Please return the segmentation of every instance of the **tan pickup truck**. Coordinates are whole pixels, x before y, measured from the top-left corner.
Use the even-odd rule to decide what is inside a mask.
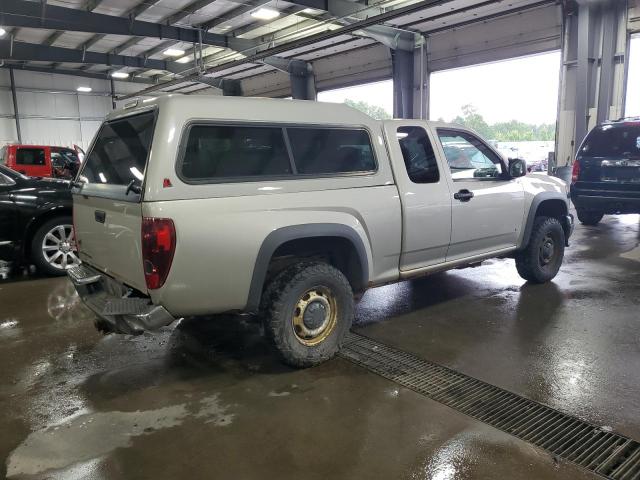
[[[82,265],[69,269],[69,275],[86,304],[96,312],[99,329],[130,334],[156,329],[183,317],[228,312],[256,313],[263,318],[269,337],[286,363],[302,367],[316,364],[334,355],[352,322],[354,299],[368,288],[478,263],[490,257],[513,257],[520,276],[532,282],[547,282],[558,273],[573,225],[564,181],[541,174],[528,174],[523,160],[506,161],[475,133],[459,126],[419,120],[377,121],[347,106],[306,101],[171,95],[139,102],[109,115],[95,138],[73,186],[75,231]]]

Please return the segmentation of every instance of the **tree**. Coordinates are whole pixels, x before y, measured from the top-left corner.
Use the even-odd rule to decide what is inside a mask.
[[[392,115],[383,108],[377,105],[370,104],[366,102],[362,101],[356,101],[349,99],[345,99],[344,104],[357,109],[370,116],[376,119],[380,120],[387,119],[391,119]]]
[[[500,122],[490,125],[486,122],[482,116],[472,104],[462,106],[462,115],[459,115],[452,121],[470,128],[476,131],[487,139],[502,141],[545,141],[554,140],[555,136],[555,124],[539,124],[541,125],[528,124],[515,120],[511,120],[507,122]]]

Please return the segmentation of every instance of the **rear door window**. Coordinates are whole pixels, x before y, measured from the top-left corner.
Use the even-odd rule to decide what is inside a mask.
[[[97,135],[92,148],[87,157],[80,177],[83,182],[91,184],[103,184],[123,186],[128,185],[133,181],[138,185],[142,184],[147,163],[153,135],[155,120],[155,112],[144,113],[107,122],[102,125]]]
[[[280,127],[204,125],[192,125],[189,130],[181,167],[181,175],[185,180],[198,181],[239,178],[264,177],[264,176],[277,177],[291,175],[292,171],[291,164],[284,137],[284,130]]]
[[[603,125],[592,130],[581,147],[580,152],[580,156],[591,157],[601,157],[640,158],[640,125],[627,125],[623,126]]]
[[[16,154],[16,165],[45,166],[45,153],[44,149],[34,148],[18,148]]]
[[[439,181],[439,172],[436,157],[433,148],[425,130],[423,128],[412,126],[402,126],[397,129],[397,136],[408,176],[413,183],[435,183]]]
[[[287,131],[295,164],[299,174],[328,174],[366,172],[374,171],[376,167],[371,141],[368,132],[363,129],[304,127],[288,127]]]

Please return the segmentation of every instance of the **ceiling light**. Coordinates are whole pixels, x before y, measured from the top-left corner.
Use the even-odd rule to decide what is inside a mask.
[[[276,18],[280,16],[280,12],[276,10],[262,7],[250,13],[251,16],[258,19],[263,20],[270,20]]]
[[[129,73],[125,72],[117,71],[118,72],[113,72],[111,73],[111,77],[118,79],[124,79],[129,77]]]
[[[190,56],[185,56],[176,60],[177,63],[186,64],[184,63],[188,63],[194,58]]]
[[[4,36],[6,34],[6,30],[4,28],[0,27],[0,37]]]
[[[317,14],[324,13],[320,10],[319,10],[312,8],[306,8],[302,10],[302,13],[312,15],[319,15]]]
[[[172,48],[167,48],[163,53],[164,55],[176,57],[180,57],[184,55],[185,51],[180,49]]]
[[[93,91],[92,90],[92,88],[87,86],[79,86],[78,88],[77,86],[77,91],[80,92],[85,92],[85,93]]]
[[[219,27],[221,31],[222,30],[228,30],[232,28],[232,26],[230,25],[226,25]]]

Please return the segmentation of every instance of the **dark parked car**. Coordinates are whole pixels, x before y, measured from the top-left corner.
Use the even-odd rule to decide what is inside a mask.
[[[579,148],[572,171],[571,198],[576,208],[579,220],[585,225],[596,225],[607,214],[640,213],[640,118],[603,123],[591,130]]]
[[[31,260],[40,271],[52,275],[63,275],[68,267],[79,263],[76,253],[72,216],[72,200],[69,181],[25,176],[0,164],[0,257],[5,260],[22,262]]]

